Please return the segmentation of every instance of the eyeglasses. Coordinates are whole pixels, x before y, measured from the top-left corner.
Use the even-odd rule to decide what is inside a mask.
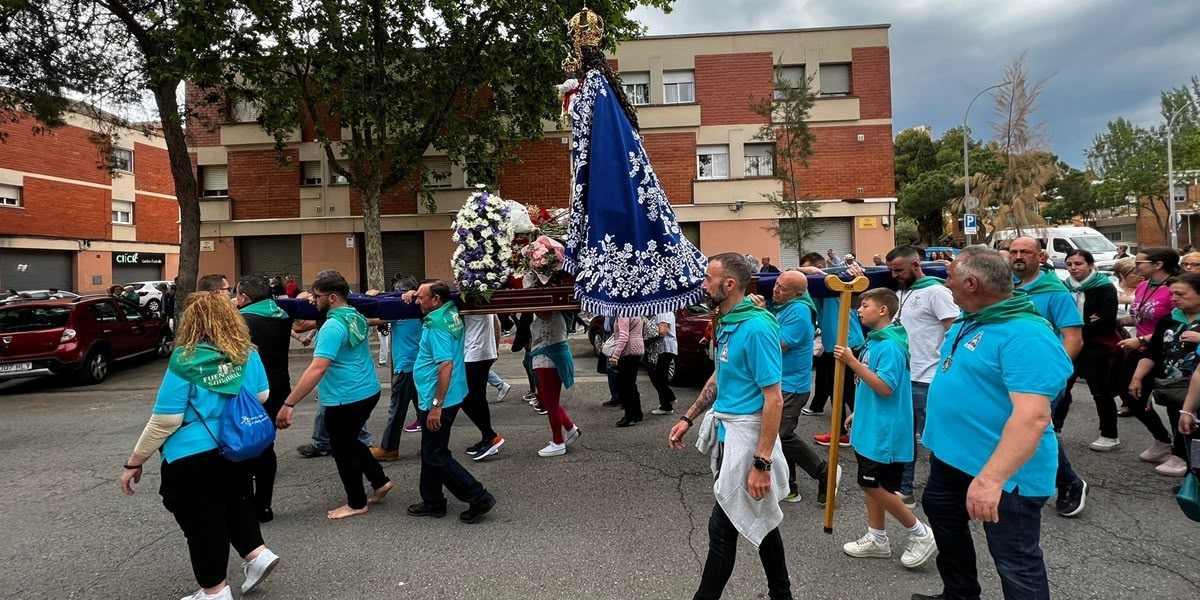
[[[1182,267],[1187,268],[1200,267],[1200,262],[1184,262],[1180,264]]]
[[[333,295],[332,293],[322,294],[314,292],[312,292],[310,297],[317,298],[321,298]]]
[[[1136,264],[1151,264],[1158,261],[1142,260],[1140,261],[1136,260],[1133,262]]]

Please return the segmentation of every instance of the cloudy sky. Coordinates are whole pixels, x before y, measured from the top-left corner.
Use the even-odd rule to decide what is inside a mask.
[[[1045,125],[1051,149],[1073,166],[1084,167],[1084,151],[1110,120],[1123,116],[1146,126],[1162,122],[1159,91],[1187,83],[1192,75],[1200,75],[1200,10],[1195,0],[798,0],[675,0],[673,13],[640,8],[634,16],[648,26],[650,35],[838,26],[890,23],[894,131],[922,124],[933,126],[935,136],[962,122],[964,108],[979,90],[1002,81],[1003,69],[1019,53],[1028,49],[1026,65],[1033,79],[1048,77],[1037,116]],[[976,133],[986,132],[991,106],[984,96],[972,107],[969,124]]]

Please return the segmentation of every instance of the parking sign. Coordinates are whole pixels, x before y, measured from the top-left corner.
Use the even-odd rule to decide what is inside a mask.
[[[978,233],[977,220],[977,215],[968,213],[969,214],[964,214],[963,220],[964,230],[965,235],[975,235]]]

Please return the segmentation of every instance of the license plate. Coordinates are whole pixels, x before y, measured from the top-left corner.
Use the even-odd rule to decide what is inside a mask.
[[[0,364],[0,373],[6,373],[27,371],[32,370],[33,364],[30,362],[26,362],[22,363]]]

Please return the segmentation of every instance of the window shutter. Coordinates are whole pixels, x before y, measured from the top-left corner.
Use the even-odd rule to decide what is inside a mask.
[[[850,77],[850,66],[845,64],[837,64],[833,65],[820,65],[820,93],[823,95],[845,95],[849,94],[851,90]]]
[[[9,185],[0,185],[0,198],[4,198],[16,200],[20,199],[20,187]]]
[[[303,180],[306,185],[319,185],[322,181],[322,172],[321,163],[318,161],[307,161],[302,163],[303,171]]]
[[[228,190],[228,186],[227,167],[223,165],[202,166],[203,188],[204,192],[220,192]]]
[[[435,156],[433,157],[427,157],[422,160],[426,185],[432,188],[447,188],[451,187],[451,182],[450,178],[451,170],[451,162],[449,158],[444,156]]]
[[[682,83],[694,83],[694,75],[693,71],[668,71],[663,74],[663,84]]]
[[[623,84],[629,85],[642,84],[650,84],[650,75],[646,72],[632,72],[630,73],[621,73],[620,78]]]

